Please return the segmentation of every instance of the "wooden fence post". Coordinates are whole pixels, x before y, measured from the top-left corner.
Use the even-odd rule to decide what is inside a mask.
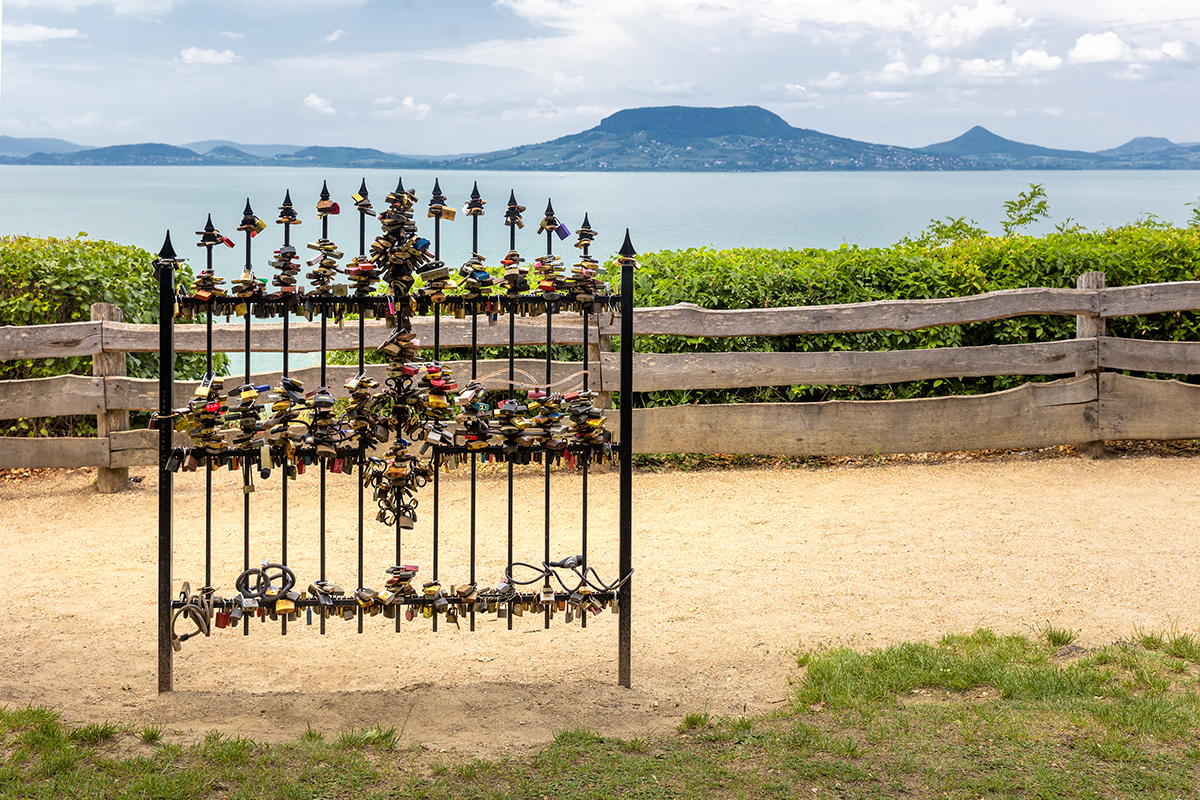
[[[1097,338],[1105,335],[1106,323],[1104,317],[1076,315],[1076,339]],[[1106,285],[1106,277],[1103,271],[1094,271],[1081,274],[1077,279],[1076,285],[1078,289],[1102,290]],[[1078,443],[1074,446],[1079,455],[1091,458],[1100,458],[1104,453],[1104,442],[1101,440]],[[1094,375],[1097,382],[1097,392],[1099,392],[1099,364],[1097,360],[1096,368],[1076,371],[1077,377],[1087,374]],[[1097,408],[1099,408],[1099,399],[1097,399]]]
[[[93,355],[93,375],[101,378],[109,376],[123,377],[127,376],[125,352],[102,351]],[[97,414],[97,437],[106,439],[112,432],[129,430],[129,414],[127,410],[108,410],[106,389],[103,413]],[[100,493],[115,493],[128,489],[129,471],[127,467],[117,468],[99,467],[97,471],[97,488]],[[90,306],[90,317],[92,321],[100,321],[119,322],[123,321],[123,313],[120,308],[108,303],[95,303]],[[104,337],[102,332],[101,341],[102,349]]]

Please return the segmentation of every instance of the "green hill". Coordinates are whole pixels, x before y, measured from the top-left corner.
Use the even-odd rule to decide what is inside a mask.
[[[659,170],[670,171],[776,171],[888,169],[955,169],[961,166],[955,158],[898,147],[866,143],[794,127],[776,115],[759,107],[699,108],[673,106],[620,111],[602,120],[598,127],[543,143],[444,161],[437,166],[455,169],[480,169],[623,171]]]
[[[1026,160],[1047,159],[1070,160],[1098,162],[1108,160],[1107,156],[1081,151],[1057,150],[1018,142],[1001,137],[978,125],[955,139],[919,148],[923,152],[966,159]]]

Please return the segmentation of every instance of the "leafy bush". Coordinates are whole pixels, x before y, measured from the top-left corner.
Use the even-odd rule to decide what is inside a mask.
[[[1040,287],[1073,288],[1080,273],[1103,270],[1110,286],[1200,279],[1200,228],[1174,228],[1153,218],[1114,229],[1090,232],[1070,223],[1043,237],[1015,234],[993,238],[961,218],[931,223],[926,232],[888,247],[785,250],[693,248],[640,255],[635,282],[635,301],[638,306],[660,306],[689,302],[712,310],[854,303],[893,299],[947,298],[1015,288]],[[646,352],[889,350],[1056,341],[1075,337],[1074,317],[1031,316],[908,332],[889,331],[765,338],[638,337],[637,350]],[[741,401],[763,402],[861,398],[884,399],[987,392],[1009,388],[1032,379],[1016,375],[971,379],[950,378],[893,385],[857,387],[792,386],[720,391],[650,393],[642,398],[649,405]],[[1193,340],[1200,338],[1200,315],[1182,312],[1108,320],[1108,335],[1142,339]]]
[[[91,304],[105,301],[122,309],[126,323],[158,323],[158,284],[152,274],[153,255],[137,247],[80,237],[67,239],[9,236],[0,238],[0,325],[32,325],[89,321]],[[0,362],[0,379],[15,380],[67,374],[91,374],[92,363],[89,356]],[[0,423],[0,435],[95,435],[95,418],[83,416],[50,420],[19,420]],[[158,353],[128,353],[127,372],[132,377],[153,378],[158,376]],[[195,378],[204,372],[204,355],[182,354],[176,358],[176,378]],[[193,276],[189,267],[176,270],[178,285],[190,284]],[[221,354],[217,366],[225,369],[229,361]]]

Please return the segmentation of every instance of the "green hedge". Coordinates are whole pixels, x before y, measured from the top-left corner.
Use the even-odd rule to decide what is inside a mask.
[[[1080,273],[1103,270],[1110,286],[1200,279],[1200,229],[1175,228],[1153,219],[1095,233],[1068,225],[1047,236],[989,236],[961,220],[933,224],[921,235],[881,249],[844,245],[838,248],[792,250],[695,248],[642,254],[635,280],[635,301],[640,306],[664,306],[686,301],[712,310],[851,303],[893,299],[947,298],[1023,287],[1073,287]],[[886,350],[1055,341],[1074,337],[1074,317],[1036,316],[915,331],[717,339],[682,337],[638,337],[637,348],[642,352]],[[652,406],[687,402],[788,401],[855,398],[884,399],[985,392],[1009,388],[1031,379],[1017,375],[991,378],[938,380],[868,387],[793,386],[724,391],[650,393],[645,399]],[[1200,315],[1188,312],[1109,320],[1109,335],[1143,339],[1190,340],[1200,339]]]
[[[0,325],[32,325],[88,321],[91,303],[108,302],[122,309],[126,323],[156,323],[158,319],[158,284],[152,275],[153,255],[137,247],[81,238],[69,239],[8,236],[0,238]],[[0,362],[0,379],[29,379],[65,374],[91,374],[91,356]],[[51,420],[0,420],[0,435],[95,435],[95,418],[84,416]],[[158,353],[129,353],[126,362],[129,376],[149,378],[158,377]],[[176,358],[176,377],[196,378],[204,371],[204,355],[188,354]],[[176,271],[179,285],[191,284],[192,271],[185,266]],[[218,365],[225,366],[229,361],[221,354]]]

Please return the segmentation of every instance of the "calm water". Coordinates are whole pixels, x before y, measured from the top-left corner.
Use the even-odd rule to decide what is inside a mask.
[[[510,189],[528,209],[516,246],[526,256],[544,251],[545,238],[535,234],[547,200],[552,199],[557,216],[574,231],[586,212],[599,235],[592,253],[602,259],[618,250],[627,227],[638,251],[695,247],[834,247],[844,243],[882,247],[923,229],[930,219],[965,216],[998,233],[1004,204],[1035,181],[1046,186],[1053,221],[1030,232],[1046,231],[1069,217],[1090,229],[1120,225],[1150,214],[1183,225],[1200,193],[1200,171],[756,173],[749,174],[458,172],[410,171],[402,175],[406,187],[415,187],[424,208],[436,177],[452,205],[461,209],[475,179],[488,206],[480,222],[480,250],[493,265],[508,251],[508,230],[502,220]],[[244,263],[243,236],[236,231],[247,197],[258,215],[272,222],[285,191],[289,189],[303,223],[294,233],[299,245],[321,235],[314,208],[324,180],[346,211],[330,220],[329,235],[348,256],[358,251],[358,221],[349,198],[364,177],[378,211],[399,177],[395,171],[277,168],[99,167],[46,167],[0,166],[0,233],[68,237],[84,231],[93,238],[134,244],[156,253],[169,229],[177,252],[202,265],[195,235],[211,212],[215,225],[238,243],[237,249],[216,249],[216,274],[235,278]],[[452,265],[463,263],[471,253],[471,224],[462,214],[454,223],[443,223],[442,259]],[[273,224],[254,240],[253,262],[262,276],[271,273],[264,263],[282,240],[281,227]],[[432,220],[417,216],[421,234],[432,237]],[[576,253],[570,241],[554,243],[556,252]],[[380,228],[368,220],[368,243]]]
[[[412,171],[401,176],[425,206],[436,176],[451,204],[461,208],[475,179],[488,206],[480,223],[481,251],[493,264],[508,248],[502,213],[511,189],[527,208],[525,229],[518,234],[518,248],[526,254],[543,251],[535,229],[549,198],[559,216],[573,231],[586,213],[599,233],[594,254],[604,257],[619,248],[626,226],[638,251],[705,246],[829,247],[849,243],[871,246],[886,245],[923,228],[931,218],[966,216],[997,232],[1005,202],[1034,182],[1045,184],[1054,223],[1071,218],[1089,228],[1116,226],[1150,213],[1172,223],[1183,224],[1200,192],[1200,171],[760,173],[745,174],[458,172]],[[181,255],[197,255],[194,235],[211,211],[215,225],[240,243],[237,250],[218,249],[217,273],[228,275],[239,269],[245,258],[236,229],[247,197],[259,216],[272,221],[285,190],[289,190],[304,223],[297,234],[307,242],[320,234],[314,208],[323,179],[347,211],[330,219],[330,236],[349,255],[357,250],[358,228],[349,197],[365,176],[377,210],[399,176],[394,171],[276,168],[103,167],[44,167],[0,166],[0,234],[72,236],[83,230],[93,237],[135,244],[156,253],[168,229]],[[452,265],[470,256],[470,221],[463,216],[443,226],[443,259]],[[281,241],[280,227],[273,224],[255,240],[254,263],[261,263]],[[433,223],[421,214],[417,222],[427,236]],[[368,220],[369,239],[379,230]]]

